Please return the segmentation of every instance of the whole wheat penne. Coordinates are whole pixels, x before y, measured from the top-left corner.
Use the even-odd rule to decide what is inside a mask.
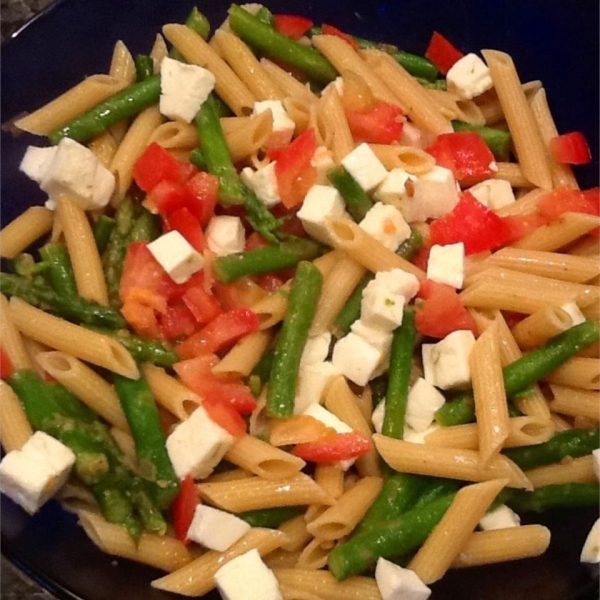
[[[573,321],[569,313],[557,306],[548,306],[537,311],[517,324],[512,330],[513,336],[521,348],[527,349],[534,348],[543,344],[549,339],[565,331],[573,326]]]
[[[213,369],[213,374],[233,374],[244,377],[248,376],[259,361],[270,343],[272,336],[269,331],[259,330],[241,339],[217,364]]]
[[[88,147],[99,160],[104,167],[108,169],[117,150],[118,146],[113,136],[110,131],[106,131],[93,139],[89,142]]]
[[[33,430],[29,422],[22,406],[16,394],[8,384],[0,379],[0,438],[5,452],[8,453],[21,448],[33,434]]]
[[[574,459],[566,459],[560,463],[540,467],[525,472],[535,489],[548,485],[557,485],[569,483],[592,483],[598,481],[594,472],[594,460],[592,454]]]
[[[504,113],[496,92],[493,89],[475,98],[475,100],[483,114],[487,125],[498,123],[504,119]],[[535,80],[522,84],[523,91],[529,100],[534,93],[542,87],[542,82],[539,80]]]
[[[13,258],[29,247],[33,243],[41,237],[52,230],[54,220],[54,216],[53,212],[43,207],[35,206],[27,209],[7,225],[0,232],[0,256],[7,258]]]
[[[497,170],[493,178],[507,181],[515,188],[528,188],[535,187],[534,183],[527,178],[523,172],[521,165],[517,163],[501,162],[496,162]]]
[[[226,117],[221,119],[224,134],[233,162],[237,162],[249,159],[266,146],[272,132],[273,122],[273,117],[271,111],[265,111],[251,117]],[[263,164],[259,165],[252,165],[256,168],[266,166]]]
[[[552,395],[552,400],[549,405],[551,410],[561,414],[575,417],[580,416],[599,421],[600,419],[600,396],[596,390],[590,390],[576,389],[572,387],[566,387],[561,385],[551,384],[550,388]]]
[[[298,568],[312,570],[322,569],[326,566],[329,553],[336,543],[331,540],[327,540],[319,538],[313,538],[302,550],[298,558],[296,565]]]
[[[149,55],[153,61],[153,73],[159,73],[163,59],[168,56],[168,48],[165,41],[163,36],[161,34],[157,34]]]
[[[268,59],[263,57],[259,60],[264,70],[277,86],[284,94],[285,97],[292,97],[297,98],[309,103],[313,103],[317,102],[318,98],[310,89],[310,87],[302,83],[292,75]]]
[[[279,526],[278,530],[285,534],[287,538],[286,542],[282,544],[281,549],[289,553],[300,551],[310,540],[312,536],[307,532],[307,522],[303,515],[299,515],[287,521],[286,521]]]
[[[4,295],[0,294],[0,338],[3,350],[6,354],[11,364],[15,370],[34,368],[34,362],[28,352],[21,334],[19,330],[15,325],[10,314],[10,306],[8,301]]]
[[[325,139],[328,140],[327,146],[331,148],[335,162],[338,163],[348,154],[352,151],[355,145],[354,141],[340,97],[335,86],[329,86],[323,92],[318,104],[318,120]]]
[[[600,390],[600,360],[596,358],[589,358],[573,357],[564,363],[559,367],[544,377],[544,380],[550,383],[561,385],[565,385],[584,390]]]
[[[400,168],[414,175],[421,175],[430,171],[435,165],[435,161],[431,155],[420,149],[407,146],[396,145],[368,144],[378,158],[389,171],[395,168]]]

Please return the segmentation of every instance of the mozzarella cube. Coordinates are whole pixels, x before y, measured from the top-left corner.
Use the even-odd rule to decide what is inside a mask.
[[[245,185],[251,189],[265,206],[270,207],[277,205],[281,202],[275,170],[276,160],[263,167],[255,171],[249,167],[245,167],[241,172],[241,178]]]
[[[339,369],[344,376],[358,385],[364,385],[375,376],[376,371],[380,364],[383,354],[381,351],[356,334],[351,332],[347,335],[338,341],[334,347],[332,359],[333,365]]]
[[[459,191],[453,173],[448,169],[436,165],[432,170],[417,178],[414,195],[410,202],[404,202],[401,209],[407,222],[423,221],[430,218],[438,218],[452,211],[459,200]]]
[[[433,281],[451,286],[457,289],[462,288],[464,280],[464,263],[465,253],[464,244],[461,242],[444,246],[438,245],[432,246],[427,265],[427,278]]]
[[[247,533],[252,528],[249,524],[232,514],[199,503],[196,507],[193,518],[187,533],[187,538],[198,543],[207,548],[221,552],[225,551]]]
[[[384,166],[367,143],[362,143],[343,158],[341,162],[344,167],[348,172],[365,191],[369,192],[379,185],[386,177],[388,173]]]
[[[57,147],[39,147],[29,146],[20,164],[19,169],[32,180],[40,184],[48,167],[53,159],[57,151]]]
[[[401,212],[393,206],[378,202],[371,207],[359,225],[364,230],[390,250],[396,251],[400,244],[410,236],[410,228],[404,219]]]
[[[47,193],[53,201],[57,202],[61,195],[66,195],[80,206],[83,210],[91,210],[101,208],[107,205],[115,188],[115,176],[103,166],[98,159],[89,149],[69,138],[64,138],[58,145],[44,172],[40,185],[41,189]]]
[[[316,149],[312,159],[311,160],[311,165],[316,168],[317,176],[316,183],[323,185],[328,184],[329,182],[327,174],[335,165],[331,151],[325,146],[318,146]]]
[[[512,187],[508,181],[497,179],[488,179],[477,184],[466,190],[473,195],[481,204],[494,210],[498,210],[515,202],[515,196]]]
[[[423,583],[415,572],[407,568],[401,567],[383,558],[379,558],[376,565],[375,576],[376,581],[383,600],[426,600],[431,595],[431,590]]]
[[[406,412],[406,423],[414,430],[419,433],[425,431],[433,423],[436,411],[444,405],[445,399],[443,395],[434,387],[423,378],[419,378],[409,390]]]
[[[51,436],[41,431],[37,431],[19,450],[13,450],[6,455],[0,464],[0,491],[5,494],[32,515],[52,496],[62,487],[68,478],[75,461],[75,455],[72,450]]]
[[[283,146],[289,143],[292,139],[295,128],[295,123],[288,115],[281,101],[277,100],[268,100],[255,102],[252,115],[256,115],[269,110],[271,111],[273,118],[272,132],[267,143],[267,148],[273,148]]]
[[[330,245],[330,239],[324,224],[325,219],[332,217],[348,217],[345,208],[344,200],[338,191],[332,186],[314,185],[309,190],[300,209],[296,214],[302,223],[304,228],[309,235],[320,242]]]
[[[593,458],[593,466],[595,475],[599,482],[600,482],[600,449],[597,449],[592,452]]]
[[[177,231],[173,230],[161,236],[147,245],[148,249],[157,261],[175,283],[179,284],[184,283],[190,279],[192,275],[202,269],[204,260],[201,254],[197,252],[181,234]]]
[[[377,281],[377,279],[373,279],[366,287],[363,291],[361,305],[361,319],[366,326],[390,332],[400,326],[402,322],[405,302],[404,296],[390,289],[386,286]]]
[[[336,377],[341,376],[341,371],[329,361],[325,361],[303,366],[300,370],[294,405],[294,414],[301,414],[312,404],[319,404],[328,387]]]
[[[374,429],[376,433],[382,433],[384,419],[385,417],[385,400],[382,400],[377,406],[374,410],[371,416],[371,421],[373,425]]]
[[[243,224],[239,217],[225,216],[214,216],[209,223],[206,232],[206,237],[208,248],[218,256],[226,256],[244,251],[245,241],[245,233]]]
[[[400,139],[400,145],[421,149],[423,149],[428,146],[424,142],[424,132],[406,120],[403,125],[401,138]]]
[[[417,178],[400,168],[394,168],[389,173],[385,179],[374,193],[374,198],[382,203],[394,206],[400,210],[403,203],[410,202],[414,194],[415,188],[414,188]]]
[[[581,562],[595,564],[600,562],[600,519],[598,519],[592,527],[586,539],[580,557]]]
[[[224,429],[214,422],[200,405],[185,422],[180,423],[168,437],[166,443],[166,448],[178,478],[182,479],[189,475],[193,477],[202,479],[208,477],[234,442],[234,438]]]
[[[222,566],[214,575],[214,579],[223,600],[279,600],[283,600],[276,577],[270,569],[263,563],[259,551],[255,548],[234,558]]]
[[[561,306],[562,310],[568,313],[572,320],[572,327],[585,322],[587,320],[575,302],[570,302]]]
[[[165,56],[161,64],[161,92],[159,104],[159,111],[166,117],[173,120],[179,119],[187,123],[191,123],[202,105],[214,88],[216,80],[212,72],[202,67],[185,63]]]
[[[365,324],[364,319],[359,319],[352,324],[351,331],[362,338],[381,352],[384,359],[389,357],[393,336],[392,332],[371,327]]]
[[[468,386],[471,380],[471,376],[469,364],[469,358],[475,342],[474,334],[468,330],[458,330],[449,334],[446,338],[435,344],[423,344],[422,350],[424,377],[428,383],[444,390],[451,389],[460,389]]]
[[[485,63],[480,57],[473,53],[469,53],[461,58],[451,67],[446,76],[448,91],[455,94],[460,98],[464,100],[469,100],[489,90],[493,87],[493,83],[489,69]]]
[[[401,269],[391,269],[393,270],[378,272],[373,280],[381,285],[386,287],[390,292],[402,295],[407,302],[415,296],[419,290],[420,285],[418,279],[415,275],[406,272]]]
[[[425,444],[427,436],[431,433],[441,429],[441,426],[436,423],[434,423],[423,431],[419,432],[416,431],[409,426],[405,424],[403,439],[404,441],[412,443]]]
[[[507,506],[506,505],[502,505],[497,508],[486,513],[479,522],[481,529],[485,531],[510,528],[520,526],[520,516]]]
[[[300,367],[318,363],[325,361],[328,355],[332,337],[330,332],[326,331],[321,334],[311,337],[309,337],[304,347],[300,362]]]

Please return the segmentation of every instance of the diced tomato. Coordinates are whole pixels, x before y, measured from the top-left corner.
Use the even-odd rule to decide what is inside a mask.
[[[404,112],[398,107],[382,101],[377,101],[373,108],[365,112],[346,111],[347,120],[354,139],[357,143],[364,142],[378,144],[391,144],[401,139],[404,121]]]
[[[177,182],[184,183],[197,169],[190,163],[182,163],[177,160],[166,150],[155,142],[150,144],[136,162],[133,169],[133,176],[136,183],[142,190],[148,192],[161,182],[166,181]]]
[[[183,207],[167,214],[164,218],[166,230],[169,231],[177,230],[198,252],[202,253],[206,247],[206,242],[202,227],[199,221],[190,211],[187,207]]]
[[[256,277],[256,281],[259,286],[268,293],[272,293],[281,287],[286,280],[273,274],[267,274],[265,275]]]
[[[280,33],[295,40],[299,39],[315,24],[309,19],[298,15],[280,14],[274,14],[274,21],[275,29]]]
[[[598,199],[598,187],[584,192],[576,190],[561,188],[548,193],[541,198],[538,203],[538,212],[549,220],[553,220],[559,218],[564,212],[575,212],[596,215],[600,215],[600,203]]]
[[[165,339],[170,340],[175,340],[190,336],[196,331],[197,325],[196,319],[190,310],[185,304],[179,303],[169,306],[165,314],[160,316],[160,328]]]
[[[171,181],[163,180],[156,185],[147,195],[144,204],[149,210],[159,213],[164,216],[181,208],[186,208],[201,222],[204,212],[203,205],[196,197],[187,185],[180,183]]]
[[[457,330],[472,330],[477,336],[477,328],[473,319],[461,302],[459,297],[455,290],[450,286],[434,282],[426,279],[421,281],[419,293],[419,297],[426,301],[422,303],[417,303],[417,310],[415,318],[417,330],[423,334],[435,338],[443,338],[450,333]]]
[[[245,250],[249,251],[268,246],[270,245],[268,241],[258,232],[252,232],[247,238],[245,244]]]
[[[123,304],[121,311],[122,314],[132,328],[142,337],[156,339],[161,339],[161,332],[158,323],[157,314],[153,308],[147,305],[133,299],[128,299]]]
[[[412,260],[413,264],[414,264],[422,270],[426,272],[430,253],[431,251],[431,245],[426,244],[422,246],[420,250],[417,253]]]
[[[491,167],[495,164],[493,154],[480,135],[474,132],[457,132],[453,133],[442,134],[437,137],[435,143],[425,150],[435,158],[438,165],[450,169],[458,181],[464,184],[469,185],[488,179],[493,176],[494,172]]]
[[[298,237],[307,237],[307,234],[303,226],[302,221],[296,216],[301,206],[296,206],[292,208],[288,208],[281,203],[272,209],[272,212],[275,217],[282,219],[282,228],[287,234]]]
[[[246,423],[240,414],[230,404],[210,398],[203,399],[202,406],[205,409],[209,417],[218,425],[235,437],[243,437],[246,432]]]
[[[248,277],[245,277],[231,284],[224,284],[217,282],[214,285],[214,294],[222,306],[224,310],[230,310],[239,307],[250,307],[266,296],[265,292],[257,283]]]
[[[187,475],[181,482],[178,496],[175,499],[171,508],[172,512],[173,524],[177,538],[186,544],[190,543],[188,542],[187,533],[193,519],[196,508],[199,502],[199,498],[192,475]]]
[[[182,299],[184,303],[190,311],[197,323],[202,324],[208,323],[218,316],[222,312],[221,307],[217,299],[205,290],[203,285],[201,284],[193,287],[189,287],[183,294]]]
[[[454,64],[465,55],[459,50],[441,34],[438,31],[434,32],[427,49],[424,55],[439,69],[441,73],[446,74]]]
[[[218,197],[219,179],[214,175],[201,171],[195,174],[187,183],[186,185],[193,195],[199,201],[201,208],[197,211],[192,211],[203,226],[207,224],[210,219],[213,216]]]
[[[591,160],[591,154],[589,146],[584,136],[581,132],[572,132],[570,133],[558,136],[550,140],[550,148],[555,160],[560,163],[567,164],[588,164]]]
[[[513,215],[502,218],[508,231],[508,243],[511,243],[522,238],[531,233],[548,222],[548,219],[539,213],[533,213],[522,215]]]
[[[359,45],[357,41],[350,35],[343,32],[337,28],[331,25],[327,24],[322,24],[322,33],[325,35],[330,35],[338,37],[342,39],[346,42],[355,50],[359,50]]]
[[[527,316],[523,314],[510,311],[502,311],[503,316],[509,328],[511,329],[523,320]]]
[[[219,315],[201,330],[177,346],[175,351],[183,359],[189,359],[204,354],[212,354],[228,348],[241,338],[258,329],[260,322],[256,314],[247,308],[236,308]]]
[[[0,378],[5,379],[9,377],[13,373],[14,369],[12,362],[9,357],[5,350],[0,346]]]
[[[372,450],[373,446],[372,440],[361,432],[354,431],[349,433],[337,433],[325,436],[315,441],[299,444],[294,447],[291,453],[307,461],[320,463],[327,462],[336,462],[359,457],[368,453]]]
[[[430,223],[430,241],[432,245],[444,245],[463,242],[465,247],[465,254],[472,254],[501,247],[509,241],[510,231],[504,220],[493,211],[479,202],[468,192],[464,192],[452,212]]]
[[[279,191],[283,204],[289,208],[300,204],[308,191],[316,181],[316,168],[310,164],[316,148],[316,136],[312,128],[305,131],[287,146],[279,150],[277,154],[275,169]]]

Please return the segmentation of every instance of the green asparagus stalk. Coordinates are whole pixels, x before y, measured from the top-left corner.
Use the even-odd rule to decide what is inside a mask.
[[[147,80],[153,75],[154,71],[154,64],[153,60],[151,56],[142,54],[138,54],[135,59],[136,77],[136,82],[142,82]]]
[[[72,298],[78,296],[77,286],[70,258],[67,249],[64,245],[55,243],[48,243],[40,249],[40,254],[47,266],[45,273],[54,291],[61,296]]]
[[[340,192],[346,203],[346,207],[352,218],[357,222],[362,221],[369,210],[374,204],[368,195],[356,181],[344,168],[340,166],[331,170],[327,173],[327,177],[336,189]]]
[[[116,224],[114,219],[105,215],[101,215],[96,223],[95,223],[93,231],[94,237],[99,254],[102,255],[107,247],[111,234]]]
[[[371,275],[366,275],[359,283],[357,287],[350,296],[341,310],[338,314],[334,322],[335,334],[339,337],[348,333],[353,323],[360,317],[362,298],[362,294],[365,288],[374,277]]]
[[[160,218],[145,209],[142,209],[142,213],[133,224],[128,239],[128,243],[139,242],[151,242],[161,235],[161,231]]]
[[[462,121],[451,121],[454,131],[459,132],[463,131],[474,132],[480,135],[494,155],[497,160],[507,160],[510,152],[511,144],[511,136],[509,132],[501,129],[484,126],[473,125]]]
[[[277,528],[283,523],[303,513],[307,507],[279,507],[267,509],[259,509],[238,514],[237,516],[249,524],[253,527]]]
[[[599,502],[600,494],[600,486],[596,483],[568,483],[543,486],[531,492],[509,489],[503,501],[514,510],[520,512],[526,512],[530,511],[539,512],[554,508],[597,507]]]

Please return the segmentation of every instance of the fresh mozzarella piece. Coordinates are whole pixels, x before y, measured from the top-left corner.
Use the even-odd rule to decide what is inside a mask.
[[[464,244],[461,242],[444,246],[438,245],[432,246],[427,265],[427,278],[433,281],[451,286],[457,289],[462,288],[464,280],[464,261],[465,253]]]
[[[393,270],[378,272],[374,280],[380,285],[384,286],[392,293],[401,294],[405,299],[407,304],[417,293],[420,286],[418,278],[414,275],[406,272],[401,269],[391,269]]]
[[[404,441],[412,443],[425,444],[427,436],[431,433],[441,429],[441,426],[436,423],[434,423],[423,431],[419,432],[416,431],[409,426],[405,424],[403,439]]]
[[[351,331],[363,339],[376,348],[382,353],[384,360],[389,357],[393,336],[392,332],[371,327],[365,324],[364,319],[359,319],[352,324]]]
[[[167,452],[178,477],[182,479],[189,475],[200,479],[208,477],[234,442],[234,438],[224,429],[215,423],[200,405],[185,422],[180,423],[168,437],[166,443]]]
[[[422,351],[424,374],[425,380],[432,385],[444,390],[451,389],[459,389],[468,386],[471,380],[471,374],[469,364],[469,358],[475,342],[474,334],[468,330],[459,330],[451,333],[445,338],[436,344],[423,344]]]
[[[174,230],[161,236],[147,245],[148,249],[157,261],[175,283],[179,284],[184,283],[190,279],[192,275],[201,269],[204,261],[202,255],[197,252],[178,231]]]
[[[275,171],[276,160],[254,171],[251,167],[245,167],[241,172],[242,181],[252,190],[265,206],[270,207],[275,206],[281,202],[281,198],[279,194],[278,183]]]
[[[371,416],[371,421],[373,425],[374,429],[376,433],[382,433],[385,414],[385,400],[382,400],[377,406],[374,410]]]
[[[108,204],[115,187],[115,176],[101,164],[99,160],[88,148],[69,138],[63,138],[57,147],[55,152],[44,171],[40,185],[41,189],[47,193],[55,203],[61,195],[66,195],[85,210],[93,210],[102,208]]]
[[[594,472],[599,482],[600,480],[600,449],[597,449],[592,452],[593,458],[593,464]]]
[[[209,223],[206,232],[206,239],[209,249],[218,256],[226,256],[244,251],[245,241],[245,231],[240,217],[222,215],[224,216],[214,216]]]
[[[581,562],[595,564],[600,562],[600,519],[598,519],[592,527],[586,539],[580,557]]]
[[[438,166],[434,166],[432,170],[418,177],[415,187],[415,194],[410,205],[417,214],[409,219],[405,213],[406,222],[421,221],[431,218],[439,218],[452,211],[459,200],[459,189],[453,174],[451,170]],[[415,209],[416,205],[421,207]]]
[[[409,390],[406,412],[406,423],[414,430],[419,433],[424,431],[431,426],[434,420],[435,412],[445,404],[445,397],[434,387],[423,378],[419,378]]]
[[[488,179],[473,186],[467,190],[483,205],[492,209],[496,210],[509,205],[515,202],[515,196],[511,185],[508,181],[497,179]]]
[[[259,551],[255,548],[234,558],[222,566],[214,575],[215,581],[223,600],[283,600],[276,577],[270,569],[263,563]]]
[[[179,119],[187,123],[191,123],[200,108],[214,88],[216,81],[215,76],[209,70],[199,66],[184,63],[166,56],[161,63],[161,92],[159,104],[160,113],[172,120]]]
[[[320,403],[328,387],[335,378],[341,375],[341,370],[328,361],[324,361],[302,366],[300,369],[294,407],[294,414],[302,414],[310,405]]]
[[[493,83],[489,69],[483,60],[474,53],[469,53],[461,58],[451,67],[446,76],[448,91],[456,95],[463,100],[469,100],[480,95],[493,87]]]
[[[368,144],[362,143],[358,146],[342,159],[342,165],[364,190],[368,192],[372,190],[380,184],[386,177],[388,173],[385,167],[377,157]]]
[[[374,198],[382,203],[392,205],[401,210],[402,203],[410,202],[414,194],[415,188],[416,177],[412,175],[400,168],[394,168],[389,173],[385,179],[374,193]]]
[[[45,147],[41,147],[29,146],[26,151],[24,156],[20,164],[19,169],[31,179],[39,184],[41,184],[46,171],[57,151],[57,146]]]
[[[564,303],[560,308],[568,313],[572,320],[572,326],[575,326],[585,322],[587,320],[575,302]]]
[[[520,526],[520,516],[507,506],[506,505],[502,505],[497,508],[486,513],[479,522],[481,529],[485,531],[510,528]]]
[[[10,498],[31,514],[35,513],[40,507],[62,487],[68,478],[75,461],[75,455],[72,450],[56,439],[41,431],[37,431],[19,450],[13,450],[6,455],[0,464],[0,491]]]
[[[221,552],[225,551],[247,533],[252,528],[249,524],[232,514],[202,504],[198,504],[195,510],[194,516],[187,533],[187,538],[198,543],[207,548]]]
[[[325,361],[328,355],[332,337],[330,332],[326,331],[321,334],[311,337],[309,337],[304,347],[300,362],[300,367],[318,363]]]
[[[400,145],[421,149],[427,147],[423,140],[424,136],[422,131],[417,127],[408,122],[404,122],[402,130],[402,135],[400,139]]]
[[[298,218],[300,219],[307,233],[314,238],[323,243],[330,245],[330,239],[324,224],[325,219],[332,217],[349,217],[345,209],[345,205],[342,197],[334,187],[321,185],[314,185],[309,190],[300,209],[297,213]]]
[[[273,118],[272,132],[269,138],[268,147],[273,148],[287,145],[292,139],[295,128],[295,123],[288,115],[281,101],[277,100],[267,100],[255,102],[252,115],[256,115],[269,110],[271,111]]]
[[[316,183],[323,185],[329,184],[327,174],[335,165],[331,151],[325,146],[318,146],[316,149],[312,159],[311,160],[311,165],[315,167],[317,172],[317,176]]]
[[[373,279],[366,287],[363,291],[361,305],[361,319],[366,326],[390,332],[397,328],[402,323],[405,300],[403,295],[381,284],[377,279]]]
[[[427,600],[431,594],[431,590],[423,583],[415,572],[409,569],[401,567],[383,558],[379,558],[376,565],[375,576],[376,581],[383,600]]]
[[[374,377],[383,356],[383,352],[356,334],[351,332],[347,335],[338,341],[334,347],[332,359],[333,365],[339,369],[343,375],[358,385],[366,385],[367,382]]]
[[[400,244],[410,236],[410,228],[404,219],[401,212],[393,206],[378,202],[371,207],[359,225],[364,230],[390,250],[396,251]]]

